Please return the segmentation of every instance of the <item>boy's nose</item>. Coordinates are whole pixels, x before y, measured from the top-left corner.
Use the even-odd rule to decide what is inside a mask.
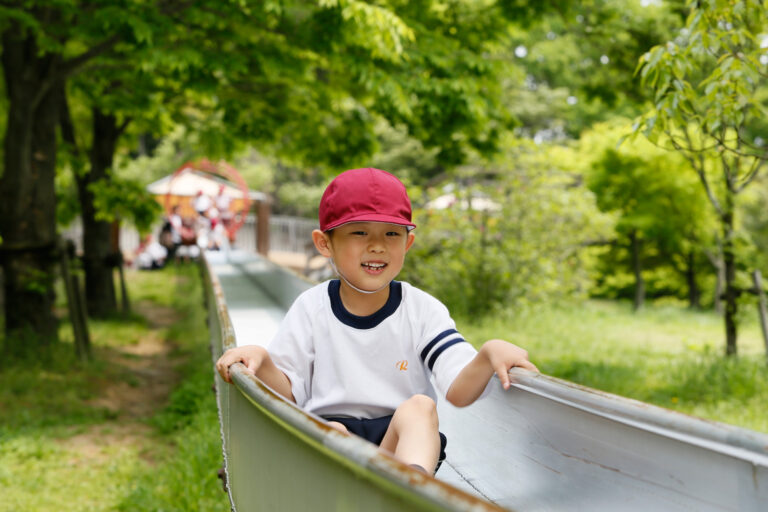
[[[383,252],[385,249],[385,245],[383,241],[380,237],[373,237],[370,241],[368,248],[372,252]]]

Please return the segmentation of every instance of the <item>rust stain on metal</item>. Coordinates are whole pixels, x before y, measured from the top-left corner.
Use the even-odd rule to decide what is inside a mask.
[[[480,499],[465,492],[432,476],[425,474],[418,470],[386,454],[379,453],[381,460],[387,465],[390,470],[406,479],[411,486],[416,487],[424,487],[433,486],[438,488],[441,495],[449,501],[453,502],[458,505],[470,505],[475,510],[500,511],[510,511],[491,502]]]

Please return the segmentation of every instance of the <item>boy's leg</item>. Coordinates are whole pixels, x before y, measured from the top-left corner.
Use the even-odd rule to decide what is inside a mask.
[[[396,458],[408,464],[415,464],[424,468],[431,474],[436,467],[440,451],[440,440],[438,428],[438,419],[435,402],[430,398],[424,395],[414,395],[399,406],[395,412],[385,435],[380,445],[381,449],[394,454]]]

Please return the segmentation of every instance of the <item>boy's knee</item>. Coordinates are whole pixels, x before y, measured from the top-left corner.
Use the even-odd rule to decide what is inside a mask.
[[[417,394],[405,401],[398,409],[406,410],[409,412],[417,413],[427,415],[434,415],[436,418],[436,404],[434,400],[428,396],[420,394]]]

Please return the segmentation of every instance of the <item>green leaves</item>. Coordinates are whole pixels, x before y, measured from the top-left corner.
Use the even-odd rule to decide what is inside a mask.
[[[590,265],[595,250],[588,245],[609,237],[612,224],[610,217],[597,211],[594,194],[578,183],[579,178],[571,169],[573,153],[554,146],[536,151],[533,142],[518,142],[505,158],[484,167],[464,167],[457,182],[474,183],[466,187],[455,187],[432,191],[424,198],[413,197],[414,204],[423,204],[417,211],[417,237],[404,269],[403,278],[433,293],[448,306],[452,313],[460,317],[476,317],[514,310],[531,305],[579,296],[588,286]],[[453,203],[445,208],[446,199]],[[515,144],[506,138],[507,146]]]
[[[414,40],[414,32],[396,13],[385,7],[370,4],[366,2],[351,0],[325,0],[320,2],[321,6],[329,8],[338,8],[345,23],[344,39],[347,44],[363,48],[375,59],[381,59],[395,62],[399,61],[403,53],[404,42]]]
[[[760,45],[762,34],[768,26],[768,17],[761,0],[742,0],[731,2],[701,2],[693,9],[686,26],[675,41],[655,47],[640,60],[639,69],[644,84],[654,91],[655,110],[638,128],[650,134],[666,133],[678,145],[690,151],[699,151],[714,144],[706,142],[696,146],[690,146],[680,137],[680,131],[696,125],[705,136],[712,138],[726,151],[740,154],[742,143],[738,136],[725,138],[722,133],[732,131],[737,134],[756,120],[765,117],[765,106],[755,99],[759,90],[766,87],[766,72],[760,61],[765,51]]]
[[[137,181],[112,177],[110,180],[101,180],[91,184],[90,188],[94,195],[94,205],[97,211],[96,219],[111,222],[117,220],[130,220],[140,232],[147,232],[157,220],[162,208],[152,195],[147,192],[144,185]]]

